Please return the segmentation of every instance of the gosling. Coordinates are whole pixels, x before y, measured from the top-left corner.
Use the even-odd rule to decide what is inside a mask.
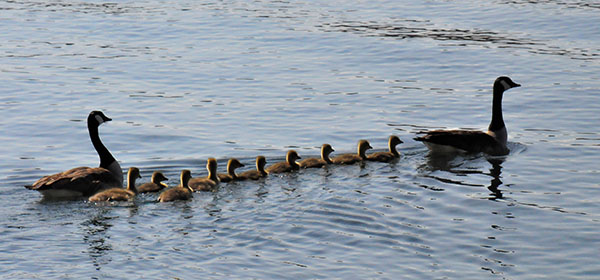
[[[302,158],[297,154],[297,152],[293,150],[289,150],[287,153],[285,162],[279,162],[272,165],[267,168],[266,171],[269,174],[282,173],[294,171],[299,169],[299,164],[295,161]]]
[[[161,193],[158,199],[158,202],[168,202],[178,200],[189,200],[192,196],[193,190],[189,187],[188,183],[191,178],[191,174],[190,170],[182,170],[180,177],[180,186],[168,189]]]
[[[167,187],[168,186],[164,183],[161,182],[164,181],[169,180],[161,172],[157,171],[156,171],[152,173],[151,182],[145,183],[137,187],[138,194],[139,193],[157,192]]]
[[[238,180],[259,180],[259,179],[267,176],[267,172],[265,170],[266,160],[264,156],[257,156],[256,159],[256,170],[252,170],[243,172],[241,174],[237,175]]]
[[[334,150],[331,146],[330,144],[323,144],[321,148],[321,158],[308,158],[299,162],[299,166],[302,168],[319,168],[332,163],[331,158],[330,160],[329,156]]]
[[[358,143],[358,150],[357,154],[344,154],[334,158],[332,158],[332,162],[336,164],[353,164],[357,162],[361,162],[367,160],[366,153],[367,150],[372,148],[367,140],[360,140]]]
[[[241,167],[246,166],[238,161],[240,160],[238,160],[234,158],[230,158],[227,164],[227,172],[226,174],[222,173],[217,174],[218,178],[220,182],[229,182],[234,181],[239,179],[235,172],[235,169]]]
[[[388,144],[389,152],[378,152],[371,154],[367,156],[367,160],[372,161],[385,162],[389,162],[400,157],[400,155],[396,149],[396,145],[403,143],[397,136],[393,135],[389,137]]]
[[[193,178],[189,180],[189,186],[195,191],[214,191],[217,186],[219,181],[217,175],[217,162],[215,158],[208,158],[206,167],[208,171],[208,176],[203,178]]]
[[[139,169],[135,167],[131,167],[128,171],[127,180],[127,189],[119,188],[113,188],[99,192],[88,198],[90,202],[113,201],[127,201],[133,198],[137,193],[135,186],[136,179],[141,178]]]

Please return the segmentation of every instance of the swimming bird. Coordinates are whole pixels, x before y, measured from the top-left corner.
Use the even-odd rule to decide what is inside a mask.
[[[367,140],[359,140],[357,147],[357,153],[355,154],[344,154],[337,157],[335,157],[331,159],[333,163],[338,164],[351,164],[362,161],[367,160],[366,153],[367,150],[372,148]]]
[[[272,165],[267,168],[266,171],[268,174],[290,172],[294,170],[298,170],[299,166],[296,160],[301,158],[297,153],[297,152],[293,150],[289,150],[286,155],[286,161],[284,162],[279,162]]]
[[[193,197],[193,190],[188,183],[191,178],[191,174],[190,170],[182,170],[180,177],[180,185],[176,187],[168,189],[162,192],[159,197],[157,201],[160,202],[168,202],[178,200],[187,200]]]
[[[157,192],[167,187],[166,183],[162,183],[162,181],[169,180],[162,173],[158,171],[154,171],[151,178],[151,182],[145,183],[137,187],[138,193]]]
[[[321,158],[308,158],[303,160],[298,163],[301,168],[319,168],[332,163],[331,159],[329,158],[330,152],[331,154],[334,150],[330,144],[323,144],[321,148]]]
[[[227,173],[225,174],[221,173],[217,175],[220,182],[230,182],[236,180],[238,180],[238,176],[236,175],[235,170],[236,168],[246,166],[238,161],[240,160],[238,160],[234,158],[230,158],[227,164]]]
[[[396,149],[396,145],[403,143],[397,136],[393,135],[389,137],[388,144],[389,151],[387,152],[378,152],[371,154],[367,156],[367,160],[371,161],[386,162],[392,161],[392,160],[400,157],[400,155],[397,151]]]
[[[466,130],[437,130],[426,132],[425,136],[413,138],[423,142],[432,152],[441,153],[456,152],[477,153],[481,152],[492,155],[505,155],[509,153],[507,145],[507,132],[502,113],[502,99],[504,91],[516,87],[520,87],[520,85],[512,81],[509,77],[501,76],[496,79],[493,85],[492,118],[487,132]]]
[[[264,156],[257,156],[256,159],[256,170],[252,170],[243,172],[237,176],[239,180],[245,180],[249,179],[253,180],[257,180],[268,175],[264,168],[266,164],[266,160]]]
[[[112,201],[126,201],[132,199],[137,193],[136,189],[135,184],[136,179],[141,178],[139,169],[135,167],[131,167],[128,171],[127,178],[127,189],[119,188],[113,188],[105,190],[95,194],[87,199],[91,202]]]
[[[84,167],[78,167],[66,171],[43,177],[30,186],[24,186],[28,189],[40,191],[46,197],[63,197],[90,196],[102,190],[117,187],[122,189],[123,183],[123,175],[122,170],[119,164],[101,141],[98,134],[98,128],[101,124],[112,120],[104,115],[101,111],[93,111],[88,115],[87,122],[88,131],[92,143],[100,158],[100,164],[98,168]]]
[[[217,170],[217,162],[215,158],[208,158],[206,167],[208,171],[208,176],[201,178],[193,178],[189,180],[189,186],[195,191],[213,191],[216,187],[218,183]]]

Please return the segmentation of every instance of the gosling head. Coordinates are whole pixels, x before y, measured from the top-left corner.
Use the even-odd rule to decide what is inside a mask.
[[[127,189],[131,190],[132,191],[137,192],[135,188],[135,180],[141,178],[140,172],[138,168],[134,167],[130,167],[128,171],[128,184]]]
[[[301,158],[297,153],[295,150],[289,150],[287,153],[286,157],[286,161],[291,165],[292,165],[296,164],[296,160]]]
[[[217,162],[215,158],[208,158],[206,167],[209,172],[216,172],[217,166]]]
[[[192,178],[190,169],[189,171],[186,169],[181,171],[180,180],[181,186],[185,188],[190,188],[188,184],[190,179]]]
[[[393,135],[389,137],[389,141],[388,142],[390,147],[394,147],[399,144],[400,144],[404,142],[400,140],[400,138],[394,135]]]
[[[162,173],[158,171],[154,171],[151,178],[151,181],[156,184],[160,184],[160,182],[168,180]]]
[[[228,162],[227,167],[228,170],[233,170],[237,168],[245,166],[245,165],[240,162],[239,161],[239,160],[235,158],[230,158]]]
[[[330,144],[323,144],[321,148],[322,154],[328,156],[330,156],[328,155],[335,151]]]
[[[263,174],[264,172],[264,168],[266,164],[266,158],[263,156],[257,156],[256,159],[256,166],[257,170],[262,172]]]
[[[359,140],[358,145],[358,154],[362,157],[364,158],[365,156],[365,154],[368,149],[372,149],[371,145],[370,144],[367,140],[361,139],[363,140]]]

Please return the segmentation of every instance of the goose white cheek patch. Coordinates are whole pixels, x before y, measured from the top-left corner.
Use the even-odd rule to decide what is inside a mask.
[[[511,87],[506,81],[502,80],[501,82],[502,86],[503,84],[504,90],[507,90],[511,88]]]
[[[98,123],[98,124],[102,124],[104,121],[102,117],[98,115],[95,116],[95,117]]]

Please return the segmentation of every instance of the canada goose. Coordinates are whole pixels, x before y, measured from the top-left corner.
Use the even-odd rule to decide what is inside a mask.
[[[127,189],[119,188],[113,188],[105,190],[95,194],[87,199],[91,202],[112,201],[126,201],[132,199],[137,193],[136,189],[135,184],[136,179],[141,178],[139,169],[135,167],[131,167],[128,171],[127,178]]]
[[[299,164],[295,161],[302,158],[297,154],[297,152],[293,150],[289,150],[286,155],[286,161],[284,162],[279,162],[272,165],[267,168],[266,171],[268,174],[275,173],[281,173],[288,172],[299,169]]]
[[[396,145],[403,143],[397,136],[393,135],[389,137],[388,144],[389,151],[387,152],[378,152],[371,154],[367,156],[367,160],[371,161],[388,162],[400,157],[400,155],[397,151],[396,149]]]
[[[151,182],[145,183],[137,187],[138,193],[157,192],[167,187],[166,183],[162,183],[162,181],[169,180],[162,173],[158,171],[154,171],[151,178]]]
[[[234,173],[236,168],[246,166],[238,161],[240,160],[238,160],[234,158],[230,158],[227,164],[227,173],[225,174],[221,173],[217,175],[220,182],[230,182],[236,180],[238,180],[238,176]]]
[[[78,167],[59,173],[43,177],[30,186],[24,186],[28,189],[40,191],[46,197],[61,197],[90,196],[102,190],[117,187],[122,189],[123,183],[123,177],[122,170],[119,164],[100,140],[98,133],[98,128],[102,123],[113,120],[104,115],[101,111],[92,111],[88,116],[87,121],[87,125],[91,141],[100,158],[100,164],[98,168],[84,167]]]
[[[357,147],[357,153],[355,154],[344,154],[337,157],[335,157],[331,159],[333,163],[338,164],[351,164],[362,161],[367,160],[366,153],[367,150],[372,148],[367,140],[359,140]]]
[[[509,77],[501,76],[495,80],[493,87],[492,118],[487,132],[466,130],[437,130],[426,132],[425,136],[413,138],[418,141],[422,141],[432,152],[458,152],[477,153],[481,152],[493,155],[505,155],[509,153],[507,146],[507,131],[503,120],[502,109],[502,102],[503,92],[511,88],[520,87],[520,85],[512,81]]]
[[[264,168],[266,164],[266,160],[264,156],[257,156],[256,159],[256,170],[252,170],[243,172],[237,176],[239,180],[245,180],[249,179],[253,180],[257,180],[268,175]]]
[[[215,158],[208,158],[206,167],[208,171],[208,176],[201,178],[194,178],[190,179],[188,185],[195,191],[213,191],[216,187],[218,183],[217,170],[217,162]]]
[[[182,170],[180,177],[180,185],[176,187],[168,189],[162,192],[159,197],[157,201],[160,202],[166,202],[178,200],[186,200],[191,199],[193,195],[192,196],[193,189],[189,187],[189,181],[191,178],[191,174],[190,170]]]
[[[331,159],[329,157],[330,153],[334,151],[330,144],[323,144],[321,148],[321,158],[308,158],[299,162],[299,166],[303,168],[318,168],[328,164],[332,163]]]

